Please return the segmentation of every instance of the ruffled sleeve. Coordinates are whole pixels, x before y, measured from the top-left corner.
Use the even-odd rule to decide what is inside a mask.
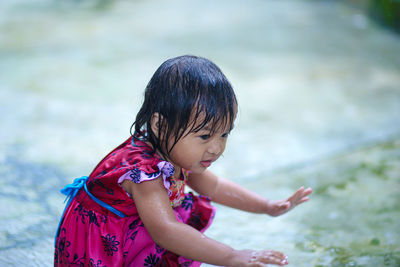
[[[172,164],[166,161],[161,161],[157,163],[157,171],[153,172],[147,172],[151,168],[140,167],[136,167],[130,170],[119,178],[117,182],[121,185],[122,181],[129,180],[135,183],[140,183],[146,181],[153,180],[161,176],[163,179],[163,184],[166,189],[168,193],[168,196],[172,196],[172,192],[170,189],[171,183],[169,179],[174,173],[174,168]]]

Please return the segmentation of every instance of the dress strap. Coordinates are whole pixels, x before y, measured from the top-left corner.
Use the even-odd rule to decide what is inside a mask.
[[[87,194],[90,198],[101,206],[105,208],[116,215],[122,218],[126,217],[126,215],[120,211],[116,209],[110,205],[104,202],[97,198],[92,194],[91,194],[87,188],[86,183],[88,179],[88,176],[83,176],[75,179],[72,184],[69,184],[59,191],[63,194],[67,196],[64,202],[68,201],[65,207],[60,220],[57,230],[55,239],[55,243],[56,243],[56,239],[59,233],[59,231],[65,212],[72,200],[76,195],[81,188],[83,187]]]
[[[86,192],[92,199],[93,200],[101,206],[107,209],[118,216],[122,218],[126,217],[126,215],[120,211],[116,209],[110,205],[104,202],[97,198],[92,194],[91,194],[87,188],[86,183],[84,183],[84,188]]]

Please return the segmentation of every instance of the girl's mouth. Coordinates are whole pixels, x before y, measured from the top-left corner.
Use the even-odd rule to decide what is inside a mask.
[[[210,166],[212,162],[211,160],[207,160],[205,161],[201,161],[200,164],[204,167],[206,168]]]

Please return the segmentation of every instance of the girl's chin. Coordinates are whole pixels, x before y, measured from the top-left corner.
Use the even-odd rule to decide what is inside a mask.
[[[195,168],[189,169],[190,173],[199,174],[204,173],[204,172],[207,168],[200,165],[199,167]]]

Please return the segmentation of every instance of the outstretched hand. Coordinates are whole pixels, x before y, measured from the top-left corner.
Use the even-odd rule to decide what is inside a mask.
[[[282,266],[287,265],[288,261],[287,256],[282,253],[278,251],[270,250],[259,251],[249,250],[234,250],[231,259],[232,263],[227,266],[234,267],[265,267],[270,266],[266,264],[272,264]]]
[[[283,200],[269,201],[269,205],[267,213],[268,214],[272,216],[278,216],[284,214],[298,205],[305,202],[309,200],[308,194],[309,196],[312,192],[312,189],[310,188],[305,189],[304,187],[300,187],[294,194],[288,198]]]

